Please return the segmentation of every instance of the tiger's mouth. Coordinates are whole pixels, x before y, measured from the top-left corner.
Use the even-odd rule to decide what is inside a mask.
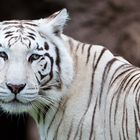
[[[32,105],[33,101],[31,102],[32,101],[25,103],[21,101],[16,98],[15,98],[10,101],[1,101],[1,106],[4,112],[7,112],[13,114],[19,114],[23,113],[28,112],[32,109],[33,106]]]
[[[9,101],[5,101],[1,100],[2,103],[5,104],[20,104],[27,105],[32,103],[32,101],[30,101],[26,102],[26,103],[18,99],[17,98],[16,96],[14,99],[13,97],[13,99]]]
[[[14,99],[8,102],[8,103],[19,104],[24,104],[24,103],[20,101],[16,98],[14,98]]]

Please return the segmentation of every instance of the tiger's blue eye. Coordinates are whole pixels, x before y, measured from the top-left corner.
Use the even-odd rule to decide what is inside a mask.
[[[37,54],[33,54],[29,57],[28,61],[31,63],[36,60],[37,60],[42,56]]]
[[[0,57],[4,59],[4,60],[8,60],[8,54],[7,56],[6,52],[2,51],[1,53],[0,51]]]

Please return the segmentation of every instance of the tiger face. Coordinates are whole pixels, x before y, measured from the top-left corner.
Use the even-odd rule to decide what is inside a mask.
[[[48,18],[44,19],[30,21],[24,20],[20,20],[4,21],[0,23],[0,104],[3,110],[7,112],[14,113],[27,112],[32,110],[36,110],[39,106],[46,105],[50,105],[54,103],[59,101],[64,94],[64,90],[69,86],[72,80],[73,76],[73,67],[72,60],[68,53],[63,40],[61,36],[63,27],[68,17],[66,10],[65,9],[61,11],[54,14]]]

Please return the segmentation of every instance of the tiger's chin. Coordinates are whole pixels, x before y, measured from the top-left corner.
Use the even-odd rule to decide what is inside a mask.
[[[1,106],[2,110],[7,113],[14,114],[18,114],[27,113],[31,111],[32,110],[32,106],[31,103],[25,103],[27,104],[16,101],[11,101],[13,102],[2,103]]]

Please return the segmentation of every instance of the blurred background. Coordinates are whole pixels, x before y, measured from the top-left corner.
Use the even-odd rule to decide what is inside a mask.
[[[17,19],[36,19],[46,17],[55,12],[62,9],[64,7],[68,9],[71,19],[68,23],[64,31],[64,33],[74,38],[83,42],[95,44],[103,45],[110,49],[114,54],[123,56],[125,58],[130,62],[136,66],[140,66],[140,15],[140,0],[76,0],[72,1],[64,0],[1,0],[0,9],[0,20]],[[0,140],[38,140],[38,134],[35,126],[33,120],[26,115],[19,116],[15,116],[7,115],[1,112],[0,119]]]

